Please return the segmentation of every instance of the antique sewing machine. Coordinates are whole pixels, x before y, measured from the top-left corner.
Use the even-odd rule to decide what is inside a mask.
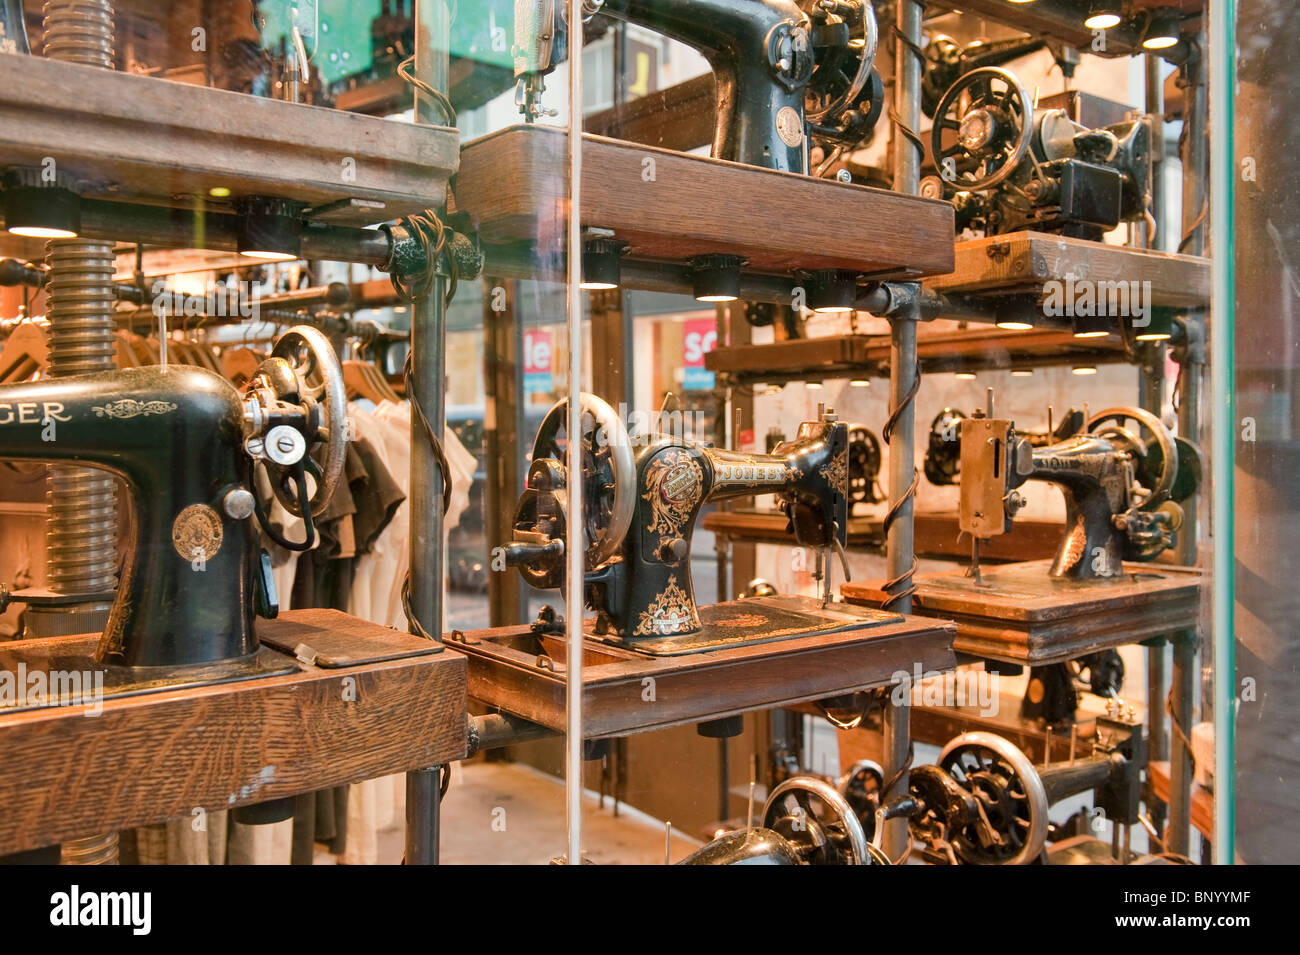
[[[944,408],[932,420],[927,440],[923,469],[928,481],[937,486],[949,486],[957,484],[961,465],[961,422],[968,416],[958,409]],[[1076,409],[1069,409],[1059,423],[1053,423],[1049,406],[1049,421],[1046,431],[1020,432],[1034,446],[1043,446],[1071,437],[1079,432],[1084,424],[1083,412]],[[973,415],[977,417],[983,413],[978,410]]]
[[[974,540],[974,576],[979,582],[978,541],[1006,533],[1024,502],[1019,490],[1027,481],[1040,480],[1060,486],[1066,500],[1066,528],[1049,576],[1080,581],[1123,575],[1122,561],[1149,561],[1175,545],[1183,514],[1174,497],[1184,499],[1195,491],[1196,464],[1187,456],[1195,451],[1187,441],[1180,446],[1156,416],[1140,408],[1113,408],[1093,415],[1080,433],[1053,444],[1036,447],[1029,438],[1015,431],[1013,422],[991,416],[961,420],[961,486],[959,527]],[[1141,437],[1143,428],[1151,437]]]
[[[1055,829],[1060,848],[1048,847],[1050,806],[1073,795],[1093,791],[1093,807],[1081,815],[1090,830],[1100,831],[1099,821],[1113,822],[1122,838],[1138,820],[1147,746],[1141,725],[1120,716],[1099,717],[1093,737],[1076,741],[1066,759],[1038,765],[1004,737],[984,732],[966,733],[947,742],[935,763],[911,768],[907,792],[882,799],[880,767],[867,760],[853,767],[837,783],[811,774],[792,775],[775,786],[756,818],[758,825],[724,833],[679,863],[690,865],[768,864],[773,865],[887,865],[893,863],[880,848],[885,821],[904,817],[924,857],[937,864],[970,865],[1076,864],[1080,862],[1131,862],[1126,838],[1115,840],[1115,858],[1107,858],[1107,848],[1089,832],[1063,838],[1064,828]]]
[[[798,544],[816,550],[819,569],[831,548],[843,555],[848,511],[848,427],[828,411],[801,426],[794,441],[779,443],[770,455],[719,449],[674,436],[651,434],[639,437],[636,450],[613,409],[594,395],[583,395],[584,514],[581,523],[585,541],[585,593],[596,614],[594,638],[648,653],[669,654],[698,651],[718,644],[735,645],[842,627],[845,621],[819,612],[830,601],[798,597],[767,597],[713,606],[703,619],[696,603],[690,568],[690,543],[700,510],[706,503],[774,492]],[[542,589],[562,586],[564,569],[562,556],[571,537],[571,523],[564,514],[568,476],[561,438],[568,404],[561,400],[545,417],[536,436],[525,489],[516,511],[513,540],[506,548],[506,563],[519,567],[526,582]]]
[[[957,231],[972,227],[990,237],[1025,229],[1096,240],[1122,222],[1146,220],[1151,186],[1151,130],[1145,117],[1092,130],[1072,120],[1064,109],[1039,109],[1014,74],[996,66],[969,71],[949,87],[935,108],[930,144],[936,173],[922,181],[922,195],[952,200]]]
[[[1056,724],[1073,721],[1077,684],[1109,698],[1117,693],[1123,674],[1108,651],[1123,645],[1162,638],[1197,624],[1201,575],[1197,569],[1152,562],[1175,544],[1184,516],[1179,504],[1196,492],[1200,473],[1199,454],[1192,442],[1172,435],[1155,416],[1139,408],[1114,408],[1091,415],[1074,435],[1047,443],[1016,430],[1012,421],[995,417],[990,402],[987,415],[952,419],[960,429],[960,469],[959,530],[971,536],[971,564],[968,572],[918,575],[914,612],[956,622],[955,651],[996,664],[1003,673],[1016,673],[1023,665],[1032,668],[1024,715]],[[1031,480],[1057,485],[1065,496],[1066,520],[1054,559],[1001,563],[989,569],[981,567],[980,543],[1012,531],[1016,516],[1027,502],[1022,489]],[[880,591],[869,584],[845,583],[840,590],[849,603],[879,607]]]
[[[783,171],[808,172],[808,136],[830,146],[853,147],[870,136],[884,102],[883,83],[873,66],[878,30],[869,0],[594,0],[584,0],[583,11],[587,18],[599,14],[645,27],[699,50],[716,74],[717,118],[712,157]],[[564,0],[517,0],[514,49],[517,105],[529,123],[547,112],[540,104],[545,76],[568,55]]]
[[[275,617],[278,604],[267,555],[259,549],[254,515],[272,540],[291,550],[306,550],[316,543],[314,519],[323,512],[341,475],[346,449],[346,399],[339,362],[325,335],[310,326],[296,326],[280,337],[242,393],[217,374],[192,365],[152,366],[0,386],[0,432],[5,460],[58,461],[107,470],[122,477],[130,488],[134,526],[116,594],[59,594],[36,590],[3,593],[3,600],[55,607],[112,598],[109,620],[92,658],[80,661],[85,667],[104,671],[107,694],[281,673],[290,658],[260,650],[253,615]],[[303,540],[286,540],[270,517],[260,494],[269,493],[305,526]],[[55,657],[46,661],[67,668],[73,660]]]

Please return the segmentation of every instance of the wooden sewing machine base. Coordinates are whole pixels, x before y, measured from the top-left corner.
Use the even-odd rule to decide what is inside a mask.
[[[582,672],[584,739],[600,739],[718,719],[752,711],[817,700],[890,684],[897,672],[944,671],[954,668],[953,626],[933,619],[893,615],[893,621],[864,616],[860,625],[839,629],[670,656],[650,656],[588,638],[585,643]],[[525,625],[451,633],[446,642],[468,657],[468,695],[488,705],[560,732],[565,728],[566,647],[563,635],[540,634]],[[835,604],[837,612],[853,611],[842,604]]]
[[[0,855],[51,845],[70,839],[188,816],[200,807],[211,812],[460,759],[466,754],[466,659],[425,641],[330,610],[301,610],[257,623],[264,653],[281,657],[281,674],[101,698],[98,702],[0,712]],[[15,642],[6,646],[7,663],[89,655],[99,637],[94,634]],[[297,657],[267,649],[271,643],[298,649]]]
[[[1030,561],[982,569],[982,587],[964,573],[917,576],[914,612],[952,621],[958,626],[953,648],[961,655],[1034,666],[1067,661],[1097,650],[1122,646],[1196,627],[1202,574],[1198,569],[1159,564],[1125,563],[1123,577],[1078,581],[1049,578],[1050,561]],[[879,607],[884,596],[877,585],[846,582],[840,590],[847,603]]]

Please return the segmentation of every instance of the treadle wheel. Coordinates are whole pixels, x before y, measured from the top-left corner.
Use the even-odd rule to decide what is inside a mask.
[[[991,733],[973,732],[956,737],[943,748],[936,765],[975,796],[983,813],[1000,839],[1000,843],[992,846],[981,845],[973,823],[950,833],[950,842],[960,862],[981,865],[1015,865],[1032,863],[1042,854],[1048,829],[1048,799],[1040,776],[1024,753],[1004,738]]]
[[[796,851],[805,863],[815,865],[862,865],[875,864],[876,858],[870,851],[868,841],[856,814],[850,804],[831,784],[820,778],[807,776],[794,776],[780,783],[772,792],[763,808],[761,826],[775,831],[794,844]]]

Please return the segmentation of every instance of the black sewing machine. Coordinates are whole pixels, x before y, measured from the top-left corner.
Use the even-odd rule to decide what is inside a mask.
[[[1177,502],[1191,496],[1199,481],[1199,457],[1191,442],[1176,440],[1154,414],[1138,408],[1120,407],[1093,414],[1081,432],[1058,443],[1037,447],[1025,436],[1015,431],[1013,421],[990,416],[961,420],[961,474],[959,527],[974,538],[974,574],[979,581],[978,541],[1009,532],[1013,518],[1025,503],[1018,489],[1030,480],[1046,481],[1062,488],[1067,508],[1065,531],[1049,576],[1079,581],[1123,576],[1122,560],[1149,561],[1174,545],[1183,515]]]
[[[226,379],[199,367],[170,365],[49,379],[0,387],[0,432],[5,460],[70,462],[111,471],[127,481],[133,502],[134,531],[106,627],[93,658],[80,663],[106,672],[107,692],[136,692],[144,688],[260,676],[284,670],[288,657],[260,652],[253,624],[254,612],[273,618],[278,608],[268,557],[259,550],[254,515],[277,543],[298,551],[314,546],[313,518],[323,511],[341,474],[346,450],[346,397],[337,356],[325,336],[313,327],[296,326],[281,337],[241,394]],[[304,540],[287,540],[276,530],[259,495],[259,483],[306,526]],[[23,591],[3,594],[3,600],[56,606],[108,599],[112,594],[87,595]]]
[[[1063,109],[1039,109],[1014,74],[994,66],[967,72],[948,89],[936,107],[931,134],[932,160],[937,173],[922,180],[921,194],[930,198],[949,198],[954,204],[956,229],[974,228],[989,236],[1027,229],[1096,240],[1122,222],[1147,219],[1151,187],[1151,130],[1145,117],[1096,129],[1076,124]]]
[[[697,517],[705,503],[774,492],[799,545],[816,549],[818,569],[825,566],[825,553],[833,548],[843,557],[848,510],[848,427],[829,412],[801,425],[795,440],[778,444],[769,455],[720,449],[679,437],[655,433],[638,438],[636,449],[612,407],[593,395],[583,395],[583,529],[586,601],[597,612],[592,637],[647,653],[674,654],[840,630],[866,623],[901,620],[892,613],[850,622],[842,614],[823,612],[829,601],[805,597],[757,597],[697,608],[690,569],[690,544]],[[573,527],[565,512],[569,476],[565,464],[567,401],[561,401],[548,412],[535,441],[526,487],[516,511],[513,542],[506,548],[506,562],[519,567],[526,581],[537,588],[560,588],[564,578],[564,552]]]
[[[1050,806],[1073,795],[1093,791],[1093,809],[1081,816],[1090,823],[1103,819],[1125,830],[1139,822],[1143,770],[1147,763],[1147,744],[1141,725],[1122,716],[1098,717],[1095,737],[1077,742],[1081,752],[1061,761],[1037,765],[1008,739],[986,732],[965,733],[947,742],[935,763],[912,768],[907,791],[882,800],[879,767],[867,762],[856,767],[836,784],[808,773],[789,777],[775,787],[750,828],[724,833],[679,863],[686,865],[894,865],[879,846],[886,820],[907,818],[911,837],[933,863],[955,865],[1025,865],[1060,859],[1071,865],[1078,857],[1078,849],[1059,853],[1049,847]],[[851,784],[864,770],[873,783],[864,789]],[[1125,841],[1115,862],[1133,862]],[[1094,852],[1088,861],[1111,861]],[[1056,826],[1054,839],[1065,833]]]
[[[583,11],[587,18],[599,14],[645,27],[697,49],[710,63],[716,78],[718,116],[712,157],[784,171],[808,172],[808,135],[830,146],[856,147],[870,135],[884,103],[883,84],[873,65],[877,42],[877,25],[870,0],[584,0]],[[548,112],[539,105],[545,75],[567,56],[568,25],[564,22],[564,0],[517,0],[514,54],[518,107],[529,122]]]

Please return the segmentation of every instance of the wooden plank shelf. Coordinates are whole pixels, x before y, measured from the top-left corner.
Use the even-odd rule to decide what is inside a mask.
[[[1150,282],[1150,304],[1183,308],[1208,307],[1211,287],[1210,262],[1207,258],[1123,247],[1094,241],[1027,231],[955,243],[953,271],[926,279],[923,283],[928,290],[945,294],[963,293],[997,295],[1024,292],[1042,295],[1044,282],[1064,279],[1068,276],[1098,282]]]
[[[1048,576],[1050,560],[1006,564],[981,571],[986,586],[979,587],[965,574],[918,575],[913,612],[956,622],[958,629],[953,649],[969,656],[1027,665],[1063,662],[1097,650],[1118,647],[1196,627],[1203,574],[1197,569],[1161,564],[1125,563],[1123,577],[1085,581],[1058,580]],[[884,596],[878,583],[847,582],[840,587],[845,601],[865,606],[880,606]]]
[[[876,277],[932,275],[951,271],[953,214],[948,204],[893,192],[769,170],[584,133],[581,221],[584,226],[608,229],[629,245],[628,258],[679,263],[708,252],[743,256],[753,272],[790,275],[800,270],[845,269]],[[563,236],[568,208],[567,181],[568,132],[552,126],[511,126],[465,145],[454,190],[454,208],[472,214],[484,243],[504,245],[543,241],[553,245]]]
[[[779,511],[739,510],[714,510],[704,515],[701,524],[703,528],[733,540],[794,546],[797,542],[788,529],[788,518]],[[1012,533],[995,537],[982,546],[981,559],[993,562],[1036,560],[1054,556],[1063,529],[1059,522],[1017,519]],[[970,556],[969,536],[960,540],[957,513],[921,511],[914,515],[915,550],[918,557],[934,559],[953,558],[965,560]],[[879,512],[850,515],[847,530],[848,548],[884,553],[883,508]]]
[[[208,198],[208,189],[221,186],[239,195],[268,194],[320,206],[346,199],[365,200],[366,208],[332,211],[330,222],[365,225],[443,204],[448,177],[457,170],[459,133],[453,128],[423,126],[30,56],[0,56],[0,168],[12,165],[40,166],[45,157],[53,157],[60,170],[84,181],[82,192],[85,196],[189,208],[198,200],[218,209],[228,207]]]
[[[591,640],[586,641],[582,673],[585,739],[621,736],[825,698],[889,684],[897,671],[911,672],[915,664],[935,673],[953,668],[953,626],[933,619],[901,617],[898,622],[878,623],[862,628],[674,656],[652,657]],[[468,693],[476,700],[560,732],[564,731],[566,671],[563,638],[534,634],[528,625],[454,633],[447,643],[468,656]],[[855,610],[838,603],[836,610],[851,616]]]
[[[458,759],[466,754],[466,661],[462,655],[447,651],[327,669],[298,661],[296,673],[105,699],[97,716],[85,705],[33,708],[0,715],[0,855],[50,845],[67,839],[189,816],[195,808],[226,809]],[[331,610],[301,610],[258,623],[259,632],[294,643],[392,647],[402,636],[426,649],[429,643]],[[8,652],[81,654],[93,650],[97,634],[5,643]]]
[[[918,356],[923,374],[961,371],[982,371],[1069,364],[1112,364],[1127,361],[1119,338],[1075,339],[1069,330],[1046,328],[1014,330],[985,326],[970,328],[933,328],[922,325],[918,332]],[[705,367],[734,381],[777,384],[795,380],[858,377],[888,378],[889,335],[848,335],[789,340],[764,344],[717,347],[705,355]]]

